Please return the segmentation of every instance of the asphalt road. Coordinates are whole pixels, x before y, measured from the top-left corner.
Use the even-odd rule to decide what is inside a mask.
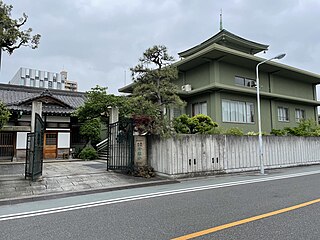
[[[320,201],[300,208],[242,224],[206,234],[201,231],[230,223],[232,223],[293,206],[320,198],[320,171],[311,175],[293,177],[269,181],[271,178],[289,174],[285,172],[276,175],[260,176],[240,176],[216,179],[212,178],[188,181],[179,184],[115,192],[108,195],[91,195],[74,198],[55,200],[0,207],[0,239],[12,240],[17,239],[147,239],[170,239],[185,236],[192,233],[198,233],[198,239],[320,239]],[[300,172],[313,171],[312,167],[307,169],[300,168]],[[265,180],[262,182],[258,182],[260,178]],[[205,190],[202,186],[210,186]]]

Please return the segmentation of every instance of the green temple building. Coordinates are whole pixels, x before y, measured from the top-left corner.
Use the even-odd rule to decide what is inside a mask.
[[[265,59],[254,55],[268,49],[268,45],[251,41],[238,36],[222,28],[220,32],[198,45],[179,53],[181,59],[174,63],[179,71],[179,77],[175,84],[179,85],[181,98],[187,102],[187,106],[179,113],[185,113],[191,116],[201,113],[209,116],[221,126],[225,128],[238,127],[245,132],[258,131],[256,75],[256,66]],[[281,129],[285,127],[294,127],[301,119],[309,119],[318,120],[317,108],[320,104],[317,100],[316,85],[320,83],[320,75],[299,69],[283,64],[278,61],[269,61],[259,66],[262,131],[269,132],[273,129]],[[120,92],[131,93],[133,83],[120,89]],[[178,116],[178,111],[172,111],[171,115]]]

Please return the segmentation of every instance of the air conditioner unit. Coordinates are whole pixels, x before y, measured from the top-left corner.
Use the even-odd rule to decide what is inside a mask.
[[[192,89],[191,85],[189,84],[185,84],[187,85],[184,85],[181,87],[182,91],[191,91]]]

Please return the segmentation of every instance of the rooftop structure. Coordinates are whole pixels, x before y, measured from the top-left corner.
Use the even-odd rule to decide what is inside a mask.
[[[56,89],[64,90],[65,88],[65,80],[64,76],[58,73],[51,72],[33,69],[21,67],[14,76],[9,82],[9,84],[16,85],[35,87],[41,88]]]

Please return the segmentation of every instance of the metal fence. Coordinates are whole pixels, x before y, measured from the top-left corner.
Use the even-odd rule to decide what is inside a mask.
[[[4,159],[6,160],[10,160],[12,161],[14,153],[14,133],[12,132],[1,132],[0,135],[0,160]]]
[[[35,132],[27,134],[27,144],[26,155],[25,174],[25,178],[30,177],[32,181],[36,180],[36,178],[42,175],[43,163],[43,151],[44,129],[44,123],[40,116],[41,115],[36,114],[35,127]]]
[[[130,170],[133,166],[133,123],[131,119],[126,119],[109,125],[108,130],[108,143],[109,147],[108,156],[108,169],[121,170]]]

